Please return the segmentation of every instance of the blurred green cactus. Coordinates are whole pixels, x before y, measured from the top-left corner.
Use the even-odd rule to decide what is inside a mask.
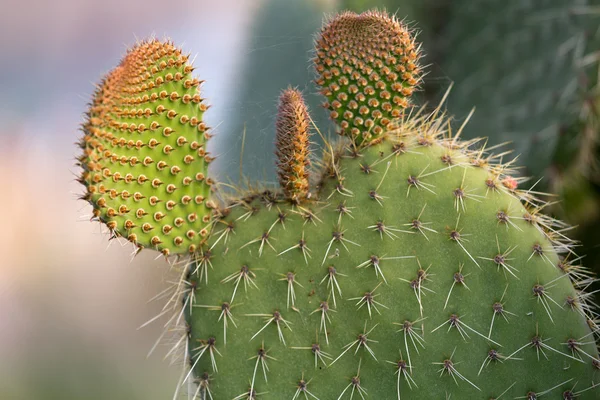
[[[476,111],[465,130],[465,137],[474,137],[487,129],[514,143],[517,153],[522,155],[528,174],[540,175],[549,164],[561,131],[576,122],[580,109],[581,75],[584,70],[581,62],[591,29],[597,26],[598,18],[590,12],[583,12],[576,7],[586,5],[586,1],[573,2],[540,0],[515,2],[495,1],[480,2],[464,1],[452,2],[444,39],[440,46],[447,50],[441,59],[444,73],[457,84],[449,101],[451,111],[458,116],[466,116],[475,105]]]
[[[585,290],[595,279],[577,262],[563,224],[540,213],[546,203],[520,187],[523,179],[515,177],[514,161],[506,162],[478,147],[482,139],[460,140],[463,127],[454,133],[440,106],[431,112],[409,108],[406,99],[420,80],[419,48],[402,22],[384,12],[372,11],[361,14],[346,12],[329,19],[317,36],[314,61],[321,92],[325,94],[342,139],[324,144],[324,154],[310,167],[309,115],[300,91],[289,88],[281,94],[276,129],[276,163],[280,186],[257,190],[238,189],[236,195],[222,195],[216,182],[205,200],[214,202],[209,225],[191,236],[201,239],[191,257],[180,264],[182,275],[164,309],[173,311],[169,326],[183,333],[170,353],[181,352],[187,361],[180,385],[195,384],[190,394],[199,399],[342,399],[367,396],[378,399],[507,397],[533,399],[552,393],[553,397],[595,399],[599,394],[600,361],[596,341],[599,331],[597,314]],[[141,65],[151,65],[165,44],[138,45],[131,53],[142,55]],[[123,235],[121,225],[106,220],[96,198],[89,199],[114,235]],[[159,117],[152,111],[162,105],[151,98],[156,89],[150,90],[150,114],[142,114],[148,127]],[[85,126],[84,149],[95,151],[97,132]],[[99,157],[93,160],[103,179],[102,171],[112,168],[112,157]],[[182,146],[179,157],[197,153],[195,148]],[[139,137],[139,131],[123,130],[124,137]],[[147,185],[147,196],[163,191]],[[123,172],[140,173],[122,163]],[[204,197],[204,185],[192,188]],[[165,212],[166,222],[179,216]],[[104,102],[101,93],[94,102]]]
[[[510,141],[526,168],[519,174],[530,175],[536,180],[543,177],[537,186],[537,190],[554,192],[559,196],[545,210],[579,227],[571,233],[582,243],[582,251],[587,254],[588,265],[600,273],[600,253],[597,247],[599,238],[594,226],[600,222],[600,164],[598,112],[598,81],[600,40],[598,0],[557,1],[541,0],[509,2],[492,0],[486,2],[454,1],[447,4],[446,21],[434,45],[435,55],[431,61],[442,67],[433,74],[453,80],[457,87],[450,96],[449,108],[460,124],[474,106],[475,111],[464,131],[465,138],[475,138],[485,131],[491,146]]]
[[[313,83],[313,75],[306,65],[312,46],[314,32],[319,28],[324,11],[330,11],[329,7],[318,1],[267,0],[259,8],[249,33],[246,46],[249,50],[244,59],[235,92],[230,93],[228,107],[237,111],[221,125],[219,130],[223,132],[223,136],[217,144],[219,157],[216,161],[215,173],[227,171],[223,179],[237,184],[255,180],[276,181],[273,169],[274,155],[273,138],[275,127],[277,98],[281,90],[290,85],[300,88],[307,93],[305,101],[310,109],[317,110],[322,100]],[[315,121],[326,135],[329,128],[326,116],[314,115]],[[286,71],[285,75],[279,72]]]

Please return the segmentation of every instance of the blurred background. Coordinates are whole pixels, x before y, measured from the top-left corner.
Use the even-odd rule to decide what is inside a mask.
[[[159,400],[172,398],[180,370],[163,359],[169,347],[160,345],[151,357],[146,357],[162,330],[163,319],[137,329],[161,311],[162,304],[147,301],[166,288],[174,277],[165,261],[148,250],[132,260],[132,247],[109,242],[98,225],[89,222],[91,208],[76,197],[83,192],[74,179],[80,171],[74,166],[79,125],[96,82],[117,63],[128,47],[144,37],[171,38],[194,56],[197,76],[206,80],[202,93],[213,106],[206,115],[216,134],[211,151],[219,156],[212,171],[221,181],[274,180],[272,145],[278,92],[289,84],[300,87],[306,94],[315,120],[325,134],[333,134],[312,84],[312,71],[309,65],[313,36],[325,15],[344,8],[359,11],[378,6],[395,13],[419,31],[429,75],[417,101],[435,104],[451,82],[455,83],[447,106],[460,125],[474,106],[476,110],[463,136],[489,136],[488,146],[509,142],[532,185],[540,179],[535,189],[558,193],[544,211],[577,226],[569,234],[582,242],[577,250],[585,265],[600,272],[600,206],[598,61],[600,57],[600,0],[182,0],[175,3],[151,0],[53,0],[0,0],[0,211],[0,250],[0,399],[90,399]],[[244,156],[240,158],[243,130],[247,131]]]

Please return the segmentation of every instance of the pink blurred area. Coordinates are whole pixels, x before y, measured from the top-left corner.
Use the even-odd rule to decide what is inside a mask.
[[[82,191],[75,178],[79,172],[73,161],[78,151],[74,144],[80,135],[78,129],[95,82],[117,63],[129,45],[149,36],[168,37],[195,56],[198,76],[208,81],[202,92],[214,104],[225,101],[219,94],[225,92],[239,58],[239,47],[252,15],[260,1],[220,0],[144,1],[2,0],[0,18],[0,205],[0,252],[0,399],[164,399],[172,396],[180,370],[162,359],[169,346],[163,346],[148,360],[145,356],[161,333],[163,319],[139,331],[139,326],[161,311],[162,303],[146,303],[154,295],[167,287],[173,276],[167,263],[148,250],[131,261],[132,247],[115,241],[109,244],[99,225],[88,222],[92,207],[76,199]],[[218,125],[220,116],[209,112],[210,126]]]

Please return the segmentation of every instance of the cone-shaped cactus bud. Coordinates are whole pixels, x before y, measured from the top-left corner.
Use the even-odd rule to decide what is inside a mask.
[[[83,172],[80,180],[86,186],[87,192],[85,196],[94,207],[94,216],[106,224],[115,235],[125,237],[140,247],[153,247],[166,255],[194,251],[207,235],[210,210],[206,203],[212,181],[205,178],[208,164],[211,159],[205,149],[208,128],[201,119],[207,107],[197,90],[201,82],[191,76],[193,68],[188,62],[188,57],[169,42],[151,40],[140,43],[130,50],[118,66],[105,77],[95,92],[83,128],[84,136],[82,142],[83,154],[79,159]]]
[[[350,136],[357,145],[376,139],[381,136],[388,124],[393,120],[402,116],[409,103],[408,99],[420,82],[419,50],[410,32],[400,21],[384,12],[370,11],[360,14],[346,12],[336,16],[325,24],[316,40],[316,56],[314,60],[316,70],[318,74],[317,83],[327,99],[325,106],[329,109],[331,118],[339,124],[342,134]]]
[[[286,197],[297,204],[309,196],[309,178],[308,169],[310,152],[309,148],[310,140],[310,120],[307,108],[301,93],[296,89],[288,88],[280,95],[276,129],[276,143],[277,169],[279,181]]]

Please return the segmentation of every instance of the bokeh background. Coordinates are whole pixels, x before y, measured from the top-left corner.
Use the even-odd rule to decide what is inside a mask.
[[[333,134],[311,82],[312,74],[308,61],[313,37],[325,14],[348,8],[359,11],[375,6],[386,7],[419,30],[430,73],[417,101],[435,104],[451,82],[455,83],[447,106],[460,124],[474,106],[476,110],[464,136],[489,136],[489,146],[510,141],[506,148],[522,154],[523,174],[541,182],[535,188],[558,193],[545,211],[578,226],[569,233],[583,244],[577,250],[587,266],[600,272],[600,183],[598,167],[599,120],[598,61],[600,53],[600,1],[592,0],[182,0],[175,2],[148,0],[0,0],[0,343],[0,399],[88,399],[159,400],[172,398],[180,369],[163,359],[169,347],[167,343],[146,357],[162,330],[163,319],[137,329],[161,311],[162,303],[148,301],[175,279],[167,263],[148,250],[132,259],[132,247],[108,239],[97,224],[89,223],[90,206],[76,199],[82,191],[74,179],[79,172],[74,163],[80,124],[95,83],[115,65],[128,47],[146,37],[171,38],[195,57],[196,74],[206,81],[202,90],[213,106],[206,115],[216,134],[211,151],[219,156],[212,173],[224,181],[273,180],[273,124],[278,92],[289,84],[304,90],[322,132]],[[240,158],[243,131],[247,134],[244,156]]]

